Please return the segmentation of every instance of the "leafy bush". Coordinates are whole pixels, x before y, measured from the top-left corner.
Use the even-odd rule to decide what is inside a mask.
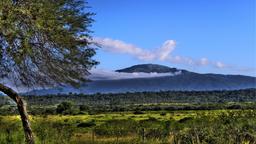
[[[74,104],[71,102],[69,101],[65,101],[61,103],[57,106],[56,112],[59,114],[72,114],[73,112],[73,108]]]
[[[78,124],[77,127],[79,127],[83,128],[96,126],[96,123],[94,121],[90,121],[88,122],[83,122]]]
[[[142,111],[137,110],[132,113],[136,115],[140,114],[144,114],[144,112]]]

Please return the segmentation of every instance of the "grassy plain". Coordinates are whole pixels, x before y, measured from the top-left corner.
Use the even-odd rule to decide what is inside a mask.
[[[247,143],[256,143],[256,110],[189,110],[183,111],[148,111],[139,113],[129,112],[119,112],[92,114],[72,115],[37,115],[31,116],[32,125],[36,138],[38,144],[110,144],[138,144],[142,143],[149,144],[165,144],[169,143],[178,144],[193,144],[197,143],[199,144],[218,143],[222,144]],[[23,144],[24,142],[22,128],[18,115],[14,115],[10,116],[0,116],[0,143],[5,144]]]
[[[143,92],[131,93],[107,94],[96,94],[92,95],[78,94],[65,94],[38,96],[26,96],[22,97],[27,101],[32,127],[36,138],[36,144],[256,144],[256,89],[244,89],[246,90],[222,91],[188,91],[186,92],[180,91]],[[22,127],[18,114],[16,106],[9,97],[0,97],[0,144],[24,144],[24,137]]]

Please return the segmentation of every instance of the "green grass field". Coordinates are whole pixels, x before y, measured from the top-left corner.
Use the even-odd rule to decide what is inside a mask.
[[[247,143],[256,143],[256,110],[211,110],[209,111],[150,111],[138,113],[130,112],[108,113],[104,113],[92,115],[85,114],[83,115],[51,115],[31,116],[32,127],[36,136],[36,140],[38,144],[92,144],[134,144],[138,143],[161,144],[169,143],[180,144],[199,144],[218,143],[222,144]],[[0,116],[0,143],[5,144],[24,143],[24,138],[21,124],[19,120],[19,116],[14,115],[12,116]]]

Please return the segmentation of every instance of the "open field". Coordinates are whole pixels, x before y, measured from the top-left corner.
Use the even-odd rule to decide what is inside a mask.
[[[151,144],[178,143],[200,143],[204,144],[209,143],[215,144],[216,143],[226,144],[241,143],[256,143],[256,110],[212,110],[208,111],[202,110],[193,111],[193,110],[186,111],[149,111],[140,113],[130,112],[119,112],[105,113],[90,115],[86,114],[82,115],[41,115],[31,116],[32,125],[38,144],[49,144],[53,143],[72,144],[88,144],[92,143],[99,144],[107,144],[118,143],[126,144],[147,143]],[[7,143],[21,143],[25,140],[23,138],[22,127],[18,116],[14,115],[10,116],[0,116],[0,143],[6,144]]]

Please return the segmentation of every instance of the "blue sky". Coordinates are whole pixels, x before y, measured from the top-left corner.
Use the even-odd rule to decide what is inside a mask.
[[[155,63],[189,70],[202,73],[207,73],[240,74],[256,76],[256,43],[255,45],[256,4],[254,0],[88,0],[90,7],[90,11],[95,12],[97,16],[94,16],[95,22],[91,28],[94,32],[93,35],[102,46],[97,52],[96,59],[101,63],[98,68],[110,69],[113,70],[130,66],[135,64],[148,63]]]

